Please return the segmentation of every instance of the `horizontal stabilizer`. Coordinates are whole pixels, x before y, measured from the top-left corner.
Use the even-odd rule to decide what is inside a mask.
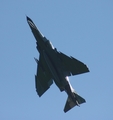
[[[74,93],[79,104],[85,103],[86,102],[85,99],[80,96],[76,93]]]
[[[85,99],[78,95],[79,94],[73,93],[76,95],[75,100],[74,102],[68,95],[68,97],[65,105],[64,112],[66,112],[73,108],[75,106],[80,106],[78,105],[86,102]]]

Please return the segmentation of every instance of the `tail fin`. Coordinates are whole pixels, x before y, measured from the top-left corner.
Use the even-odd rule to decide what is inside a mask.
[[[66,112],[73,108],[73,107],[77,105],[78,107],[78,105],[86,102],[85,99],[78,95],[79,94],[74,93],[76,97],[76,100],[74,101],[68,96],[64,109],[64,112]]]

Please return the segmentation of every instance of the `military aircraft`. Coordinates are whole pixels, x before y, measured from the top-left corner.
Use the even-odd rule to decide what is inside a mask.
[[[53,79],[55,83],[62,93],[62,91],[65,91],[67,93],[68,97],[64,108],[64,112],[66,112],[70,110],[72,108],[77,105],[78,106],[81,104],[86,102],[85,99],[78,95],[72,87],[69,81],[69,80],[68,76],[81,74],[84,73],[89,72],[89,70],[87,66],[83,63],[71,56],[72,57],[69,57],[61,52],[57,51],[57,49],[53,47],[52,43],[39,31],[33,22],[29,17],[27,17],[27,21],[36,40],[37,48],[38,52],[39,50],[40,57],[39,55],[39,60],[35,58],[35,59],[37,63],[37,72],[35,76],[35,81],[36,91],[40,98],[47,90],[48,90],[53,83]]]

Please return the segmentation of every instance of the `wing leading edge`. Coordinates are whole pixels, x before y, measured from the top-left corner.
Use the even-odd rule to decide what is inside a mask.
[[[41,54],[40,56],[37,68],[37,74],[35,76],[35,85],[37,93],[39,96],[40,97],[46,92],[53,83],[52,76],[50,72],[49,71],[48,66],[47,66],[45,61],[44,60],[43,56]]]

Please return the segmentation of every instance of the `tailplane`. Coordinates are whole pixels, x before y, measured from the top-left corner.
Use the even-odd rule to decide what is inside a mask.
[[[75,100],[74,101],[68,96],[64,109],[64,112],[66,112],[73,108],[75,106],[81,106],[79,105],[86,102],[85,99],[78,95],[79,94],[74,93],[75,97]]]

